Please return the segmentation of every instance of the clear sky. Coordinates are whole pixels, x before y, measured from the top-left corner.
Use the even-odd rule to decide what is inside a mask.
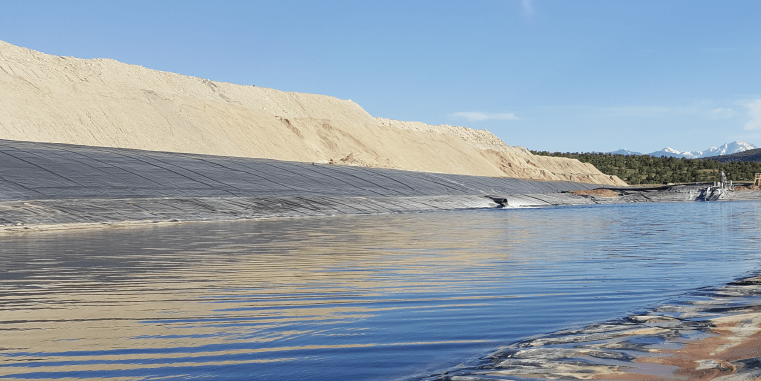
[[[622,148],[648,153],[668,146],[681,150],[701,150],[739,139],[761,146],[761,1],[645,1],[590,0],[400,1],[188,1],[76,1],[3,0],[0,6],[0,40],[50,54],[88,58],[111,58],[127,63],[215,80],[292,91],[323,94],[353,100],[374,116],[436,124],[451,124],[490,130],[511,145],[549,151],[610,151]]]

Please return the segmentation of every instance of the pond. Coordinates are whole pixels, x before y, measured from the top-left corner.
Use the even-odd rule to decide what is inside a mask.
[[[752,202],[632,204],[525,209],[501,209],[171,225],[3,235],[0,239],[0,377],[27,379],[94,379],[149,380],[157,379],[376,380],[414,379],[437,374],[510,343],[535,335],[621,317],[685,296],[697,289],[721,284],[758,272],[761,253],[761,204]]]

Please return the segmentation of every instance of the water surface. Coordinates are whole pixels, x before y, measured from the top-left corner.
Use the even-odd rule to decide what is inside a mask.
[[[140,380],[164,379],[369,380],[411,379],[439,373],[512,342],[535,335],[624,316],[678,298],[700,288],[724,283],[759,270],[761,204],[750,202],[615,205],[503,210],[487,210],[199,224],[9,235],[0,236],[0,377],[35,379],[107,379]]]

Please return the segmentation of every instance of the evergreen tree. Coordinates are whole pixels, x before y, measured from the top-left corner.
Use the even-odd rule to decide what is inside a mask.
[[[724,171],[727,175],[727,179],[737,182],[743,181],[752,182],[756,173],[761,173],[761,163],[755,162],[740,162],[724,163],[709,159],[691,159],[667,157],[652,157],[648,155],[615,155],[608,153],[567,153],[542,151],[531,151],[536,155],[573,158],[583,162],[592,164],[602,172],[608,175],[615,175],[631,185],[635,185],[643,183],[677,183],[700,182],[712,182],[720,180],[719,175],[720,171]]]

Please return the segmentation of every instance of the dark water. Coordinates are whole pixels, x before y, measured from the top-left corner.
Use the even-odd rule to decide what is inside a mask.
[[[758,271],[761,260],[761,204],[749,202],[621,205],[510,210],[488,210],[184,225],[0,236],[0,377],[23,379],[147,379],[378,380],[409,379],[439,373],[510,343],[534,335],[620,317],[682,297],[698,288],[718,285]]]

